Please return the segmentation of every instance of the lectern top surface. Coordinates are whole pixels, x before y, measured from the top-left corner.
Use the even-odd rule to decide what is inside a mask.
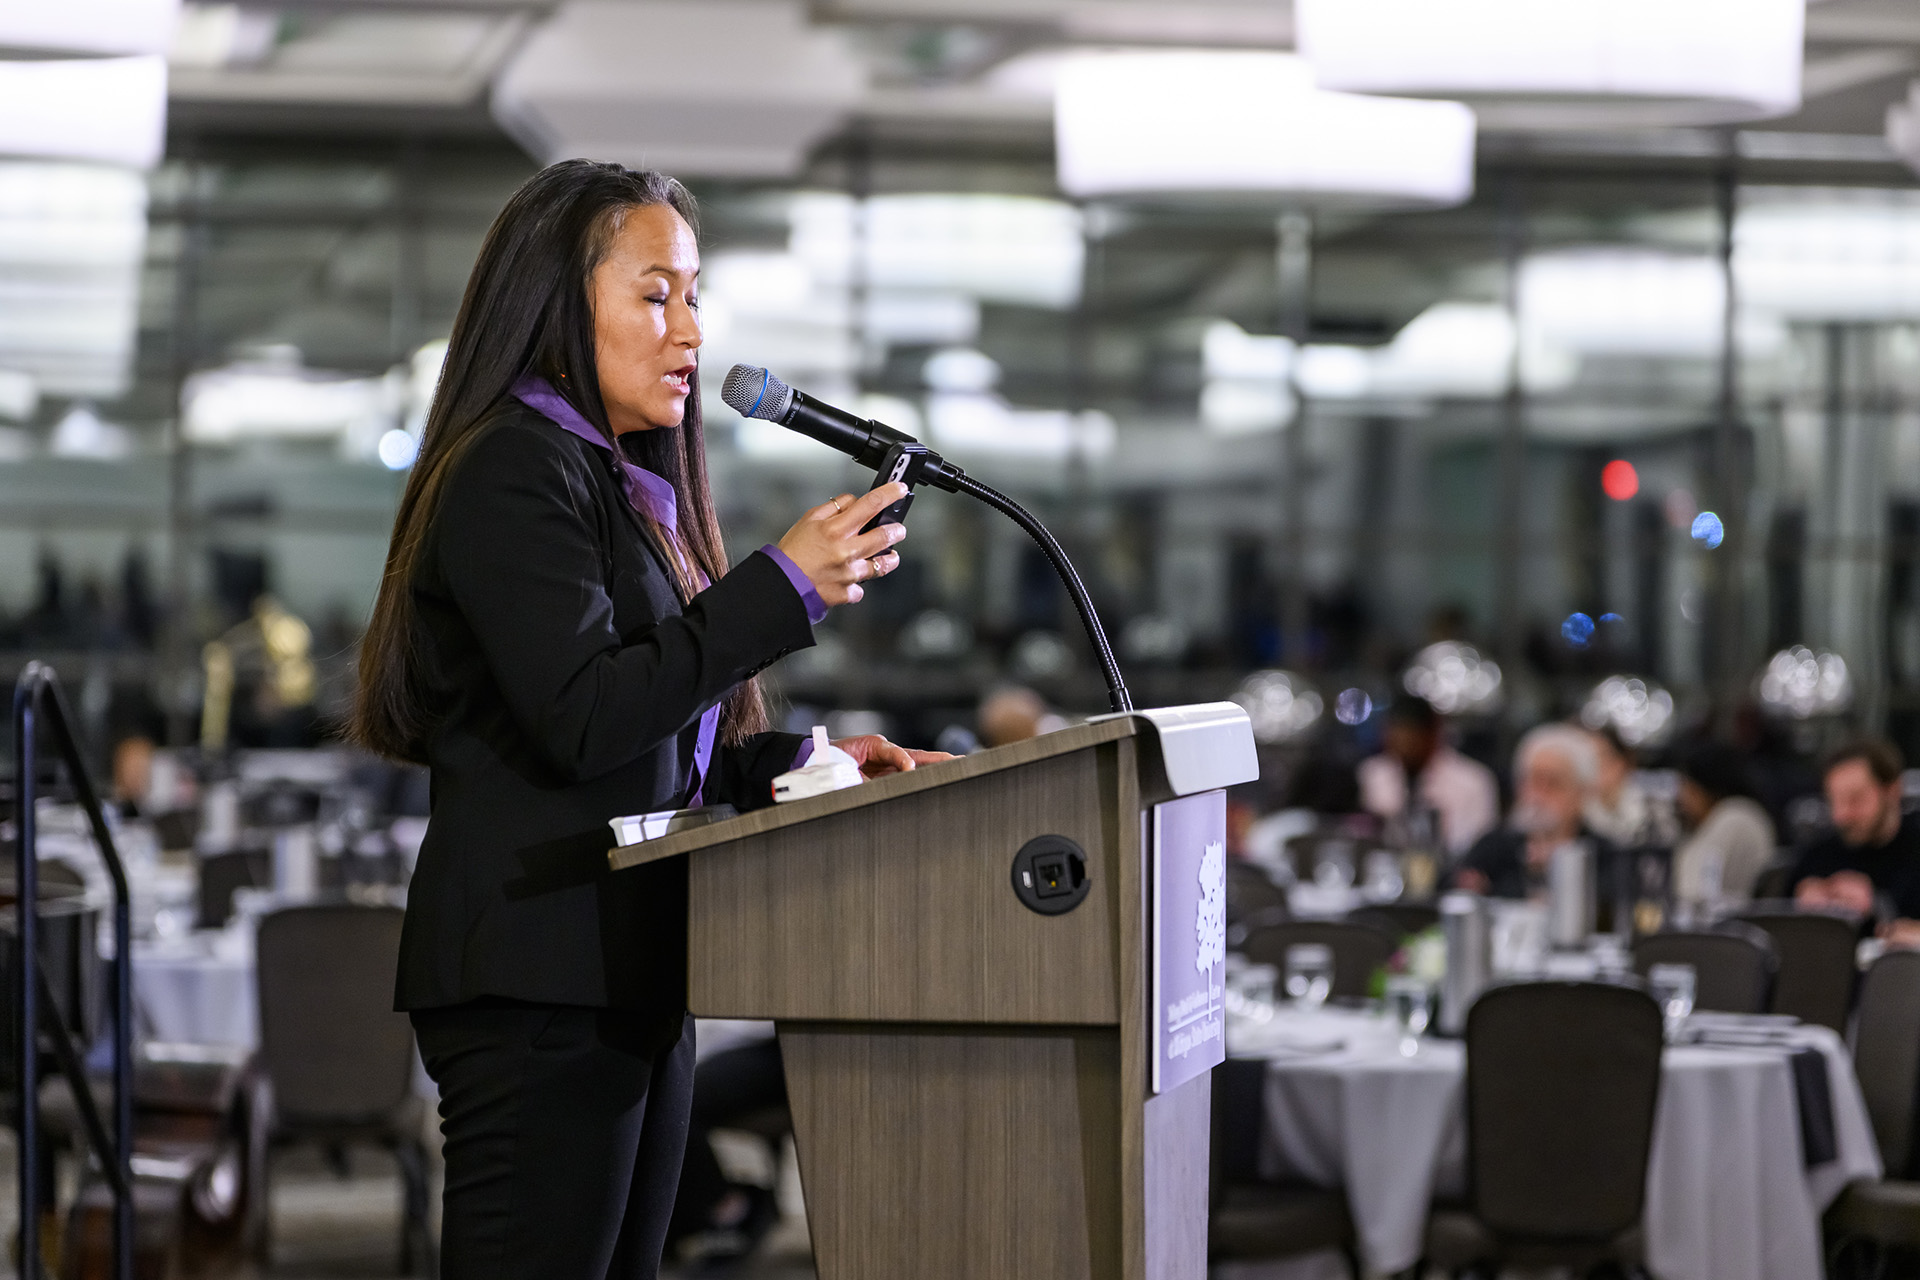
[[[1117,719],[1072,726],[1036,738],[869,781],[861,785],[793,802],[752,811],[739,817],[636,844],[616,847],[609,854],[610,865],[616,870],[686,854],[748,836],[757,835],[937,787],[1020,766],[1136,735],[1138,728],[1132,719]]]

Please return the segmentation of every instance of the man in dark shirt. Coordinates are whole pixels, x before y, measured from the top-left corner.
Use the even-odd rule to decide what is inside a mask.
[[[1902,815],[1900,777],[1904,764],[1896,747],[1881,739],[1863,738],[1840,748],[1829,757],[1824,768],[1824,785],[1835,832],[1804,850],[1794,867],[1793,896],[1801,906],[1818,909],[1839,908],[1865,918],[1899,918],[1903,924],[1920,918],[1920,821]]]

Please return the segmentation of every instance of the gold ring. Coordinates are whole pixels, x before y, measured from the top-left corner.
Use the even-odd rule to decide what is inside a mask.
[[[885,571],[880,562],[880,556],[868,557],[873,576],[884,576]]]
[[[845,510],[839,497],[835,496],[830,500],[835,504],[836,514],[841,513]]]

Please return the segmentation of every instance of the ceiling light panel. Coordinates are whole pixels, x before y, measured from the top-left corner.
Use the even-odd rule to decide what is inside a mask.
[[[66,164],[20,162],[0,164],[0,368],[28,375],[47,394],[112,398],[128,387],[137,331],[139,287],[146,239],[146,185],[140,175],[125,169]]]
[[[1310,68],[1292,55],[1248,51],[1146,51],[1083,54],[1067,60],[1060,70],[1055,108],[1056,149],[1060,184],[1071,196],[1259,194],[1318,207],[1434,207],[1461,203],[1472,193],[1475,127],[1472,113],[1458,104],[1331,93],[1316,88]]]
[[[1725,301],[1724,279],[1717,263],[1705,255],[1684,255],[1636,249],[1594,248],[1538,254],[1523,260],[1519,276],[1520,310],[1524,326],[1546,345],[1583,355],[1714,356],[1721,348]]]
[[[189,5],[169,59],[174,72],[170,91],[174,101],[303,104],[339,103],[360,106],[468,107],[483,99],[497,69],[519,45],[531,20],[517,13],[365,11],[303,16],[299,23],[228,5]]]
[[[1313,65],[1323,87],[1361,92],[1457,97],[1472,103],[1486,129],[1610,128],[1729,123],[1789,114],[1800,105],[1805,0],[1387,0],[1295,0],[1297,48]]]
[[[199,444],[222,445],[253,438],[326,439],[357,435],[376,440],[395,424],[404,407],[405,380],[397,377],[348,378],[267,362],[238,364],[193,375],[182,392],[186,437]]]
[[[954,293],[989,302],[1064,310],[1077,302],[1082,284],[1084,245],[1080,211],[1061,201],[1011,195],[934,193],[876,196],[862,202],[834,193],[802,193],[791,203],[791,248],[819,280],[844,285],[858,278],[866,288]]]
[[[167,83],[166,63],[159,54],[128,57],[33,60],[0,60],[0,156],[77,160],[149,168],[158,162],[163,150]]]
[[[786,177],[798,170],[812,147],[838,129],[865,93],[868,70],[837,33],[812,28],[799,3],[734,0],[631,2],[572,0],[536,31],[494,82],[493,112],[504,128],[543,161],[576,155],[649,167],[685,176]],[[662,39],[670,35],[672,50],[639,66],[637,51],[664,49]]]
[[[25,51],[131,55],[165,53],[172,39],[179,7],[178,0],[13,0],[0,6],[0,48]]]
[[[1747,192],[1735,228],[1735,269],[1741,306],[1800,320],[1873,322],[1920,319],[1920,200],[1913,192],[1886,190],[1754,190]]]

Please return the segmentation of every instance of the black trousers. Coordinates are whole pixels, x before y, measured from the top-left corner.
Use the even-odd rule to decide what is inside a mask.
[[[676,1023],[625,1011],[487,1001],[411,1014],[427,1071],[439,1087],[446,1170],[441,1251],[442,1280],[653,1280],[657,1275],[685,1147],[696,1057],[692,1018]]]

